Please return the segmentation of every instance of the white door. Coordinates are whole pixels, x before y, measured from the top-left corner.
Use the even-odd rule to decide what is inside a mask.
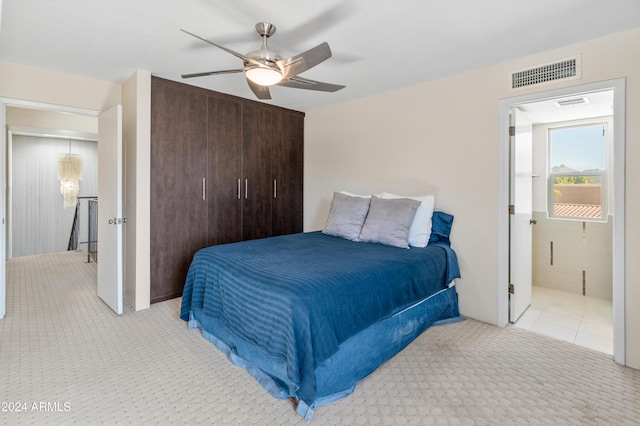
[[[99,117],[98,158],[99,163],[98,170],[98,260],[97,264],[98,274],[97,285],[98,296],[118,314],[122,314],[123,310],[123,238],[122,191],[123,187],[122,166],[122,106],[118,105],[101,113]]]
[[[509,283],[513,285],[513,292],[510,291],[509,303],[510,307],[509,319],[512,323],[518,319],[531,303],[532,287],[532,123],[523,112],[514,107],[511,111],[511,125],[515,127],[515,135],[510,137],[511,167],[511,204],[514,210],[510,216],[510,252]]]

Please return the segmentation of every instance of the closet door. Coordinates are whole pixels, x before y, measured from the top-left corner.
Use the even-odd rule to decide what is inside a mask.
[[[223,98],[209,97],[208,102],[208,141],[209,163],[207,183],[208,223],[208,245],[214,245],[242,241],[242,212],[244,184],[242,178],[242,108],[239,102]]]
[[[298,113],[283,111],[275,114],[273,122],[272,171],[273,198],[272,205],[272,235],[281,235],[302,232],[303,226],[303,162],[304,116]]]
[[[202,180],[207,174],[207,97],[202,92],[186,89],[175,85],[153,82],[151,98],[151,186],[150,190],[151,208],[151,303],[181,296],[187,272],[194,253],[207,244],[207,207],[202,195]]]
[[[256,104],[244,103],[243,108],[243,149],[242,162],[243,178],[241,184],[243,204],[242,219],[242,240],[248,240],[272,236],[271,221],[271,204],[272,198],[271,165],[272,123],[273,115],[272,109]]]

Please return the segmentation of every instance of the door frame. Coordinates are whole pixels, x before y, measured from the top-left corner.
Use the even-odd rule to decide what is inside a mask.
[[[6,127],[6,104],[4,100],[0,98],[0,127],[2,133],[0,135],[0,172],[2,183],[0,190],[0,214],[1,218],[0,229],[0,320],[5,317],[6,309],[6,258],[7,236],[7,218],[6,199],[7,189],[6,185],[7,181],[7,160],[6,156],[7,150],[7,143],[6,138],[7,134]]]
[[[100,114],[100,111],[89,109],[78,108],[46,103],[9,98],[0,97],[0,122],[2,134],[0,137],[0,182],[1,186],[0,195],[0,215],[2,219],[0,234],[0,320],[4,318],[6,313],[6,269],[7,255],[6,251],[7,243],[7,230],[8,222],[6,197],[7,191],[7,161],[6,150],[7,144],[6,137],[7,133],[6,124],[6,107],[18,107],[63,112],[67,112],[96,117]]]
[[[509,198],[510,161],[509,148],[509,109],[524,104],[566,96],[609,90],[614,91],[613,126],[613,181],[613,245],[612,249],[613,283],[613,327],[614,341],[613,354],[615,362],[626,365],[625,291],[626,285],[625,271],[626,267],[625,250],[625,135],[626,78],[610,80],[502,99],[499,103],[498,197],[498,259],[497,312],[498,326],[503,327],[508,324],[509,314],[508,294],[509,252],[509,216],[508,212]]]

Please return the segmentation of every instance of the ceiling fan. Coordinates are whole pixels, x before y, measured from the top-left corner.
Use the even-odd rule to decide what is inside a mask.
[[[324,42],[315,47],[304,52],[285,59],[281,58],[277,53],[269,49],[266,40],[275,33],[276,28],[273,24],[266,22],[261,22],[254,25],[262,40],[262,49],[250,52],[245,55],[239,53],[182,29],[183,32],[221,49],[241,59],[244,64],[244,68],[187,74],[183,74],[181,78],[189,78],[221,74],[239,73],[244,72],[249,86],[258,99],[271,99],[269,87],[275,85],[301,89],[331,92],[338,91],[346,86],[321,82],[300,77],[300,74],[330,58],[332,54],[328,44]]]

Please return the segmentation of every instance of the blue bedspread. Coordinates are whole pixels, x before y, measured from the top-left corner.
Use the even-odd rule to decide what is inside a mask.
[[[445,288],[459,273],[455,252],[446,246],[430,245],[424,248],[403,249],[376,244],[360,243],[325,235],[320,232],[311,232],[209,247],[196,252],[189,270],[183,293],[181,318],[187,322],[191,311],[201,309],[204,314],[219,321],[235,334],[286,362],[288,385],[299,400],[312,404],[316,397],[315,368],[336,352],[341,343],[371,325]]]

